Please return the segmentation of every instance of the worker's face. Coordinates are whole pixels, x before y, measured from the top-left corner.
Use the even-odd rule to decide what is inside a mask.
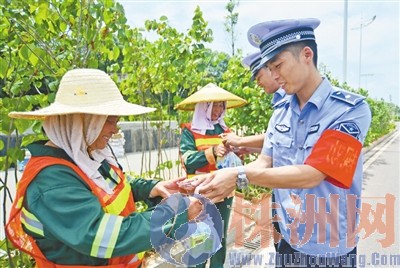
[[[221,115],[223,112],[225,108],[224,106],[224,102],[213,102],[213,105],[211,115],[211,120],[214,121],[218,119]]]
[[[268,94],[272,94],[276,92],[279,88],[279,85],[277,81],[272,78],[270,70],[265,66],[258,71],[255,77],[256,80],[258,85],[263,88],[266,93]]]
[[[113,135],[114,134],[118,133],[118,131],[117,124],[119,120],[119,116],[108,116],[106,121],[99,135],[95,141],[90,145],[91,150],[103,149],[105,148],[109,140]]]

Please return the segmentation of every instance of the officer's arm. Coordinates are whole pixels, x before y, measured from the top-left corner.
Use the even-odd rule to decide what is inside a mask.
[[[249,168],[245,165],[245,170],[249,183],[265,187],[274,188],[312,188],[318,185],[325,179],[326,175],[318,170],[308,165],[292,165],[290,166],[285,166],[273,168]]]
[[[262,134],[247,136],[240,137],[233,133],[228,133],[224,135],[223,136],[223,143],[224,143],[231,146],[242,147],[248,147],[257,148],[261,149],[263,145],[265,134]]]
[[[317,186],[327,176],[313,167],[306,165],[295,165],[272,168],[258,167],[251,167],[249,164],[244,167],[245,172],[250,184],[271,188],[311,188]],[[198,192],[213,201],[219,200],[224,197],[235,188],[238,172],[238,168],[224,168],[226,169],[219,170],[210,175],[212,178],[196,188]]]
[[[272,158],[268,156],[263,154],[259,154],[258,158],[254,161],[246,165],[247,167],[256,168],[268,168],[272,167]]]

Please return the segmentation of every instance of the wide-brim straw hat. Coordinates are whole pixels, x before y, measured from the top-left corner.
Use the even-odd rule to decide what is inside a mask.
[[[232,108],[240,107],[246,105],[247,101],[223,89],[212,83],[210,83],[205,86],[175,106],[176,109],[190,111],[194,110],[196,103],[205,102],[212,102],[227,101],[227,109]]]
[[[13,118],[22,119],[28,119],[41,120],[49,116],[72,114],[86,114],[105,115],[120,116],[146,114],[157,109],[130,103],[125,101],[115,82],[103,71],[95,69],[74,69],[65,73],[60,82],[58,91],[57,91],[54,103],[44,108],[28,112],[10,112],[8,115]]]

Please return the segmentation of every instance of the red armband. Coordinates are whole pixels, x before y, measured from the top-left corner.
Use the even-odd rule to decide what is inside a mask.
[[[359,156],[362,149],[362,144],[355,137],[339,131],[329,129],[324,131],[319,139],[314,146],[311,153],[304,163],[310,165],[328,176],[326,180],[339,187],[348,189],[351,185],[356,168]]]

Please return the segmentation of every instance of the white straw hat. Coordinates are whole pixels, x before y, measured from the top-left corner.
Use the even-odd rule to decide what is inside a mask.
[[[248,103],[247,101],[223,89],[212,83],[210,83],[205,86],[175,106],[176,109],[185,110],[194,110],[196,103],[203,102],[208,102],[227,101],[227,109],[231,108],[240,107]]]
[[[95,69],[74,69],[65,73],[60,82],[59,88],[56,94],[55,101],[50,106],[37,110],[29,112],[10,112],[8,115],[13,118],[24,119],[43,119],[48,116],[68,114],[81,114],[112,115],[116,116],[133,115],[137,115],[147,113],[157,109],[151,108],[126,102],[115,83],[105,72]]]

